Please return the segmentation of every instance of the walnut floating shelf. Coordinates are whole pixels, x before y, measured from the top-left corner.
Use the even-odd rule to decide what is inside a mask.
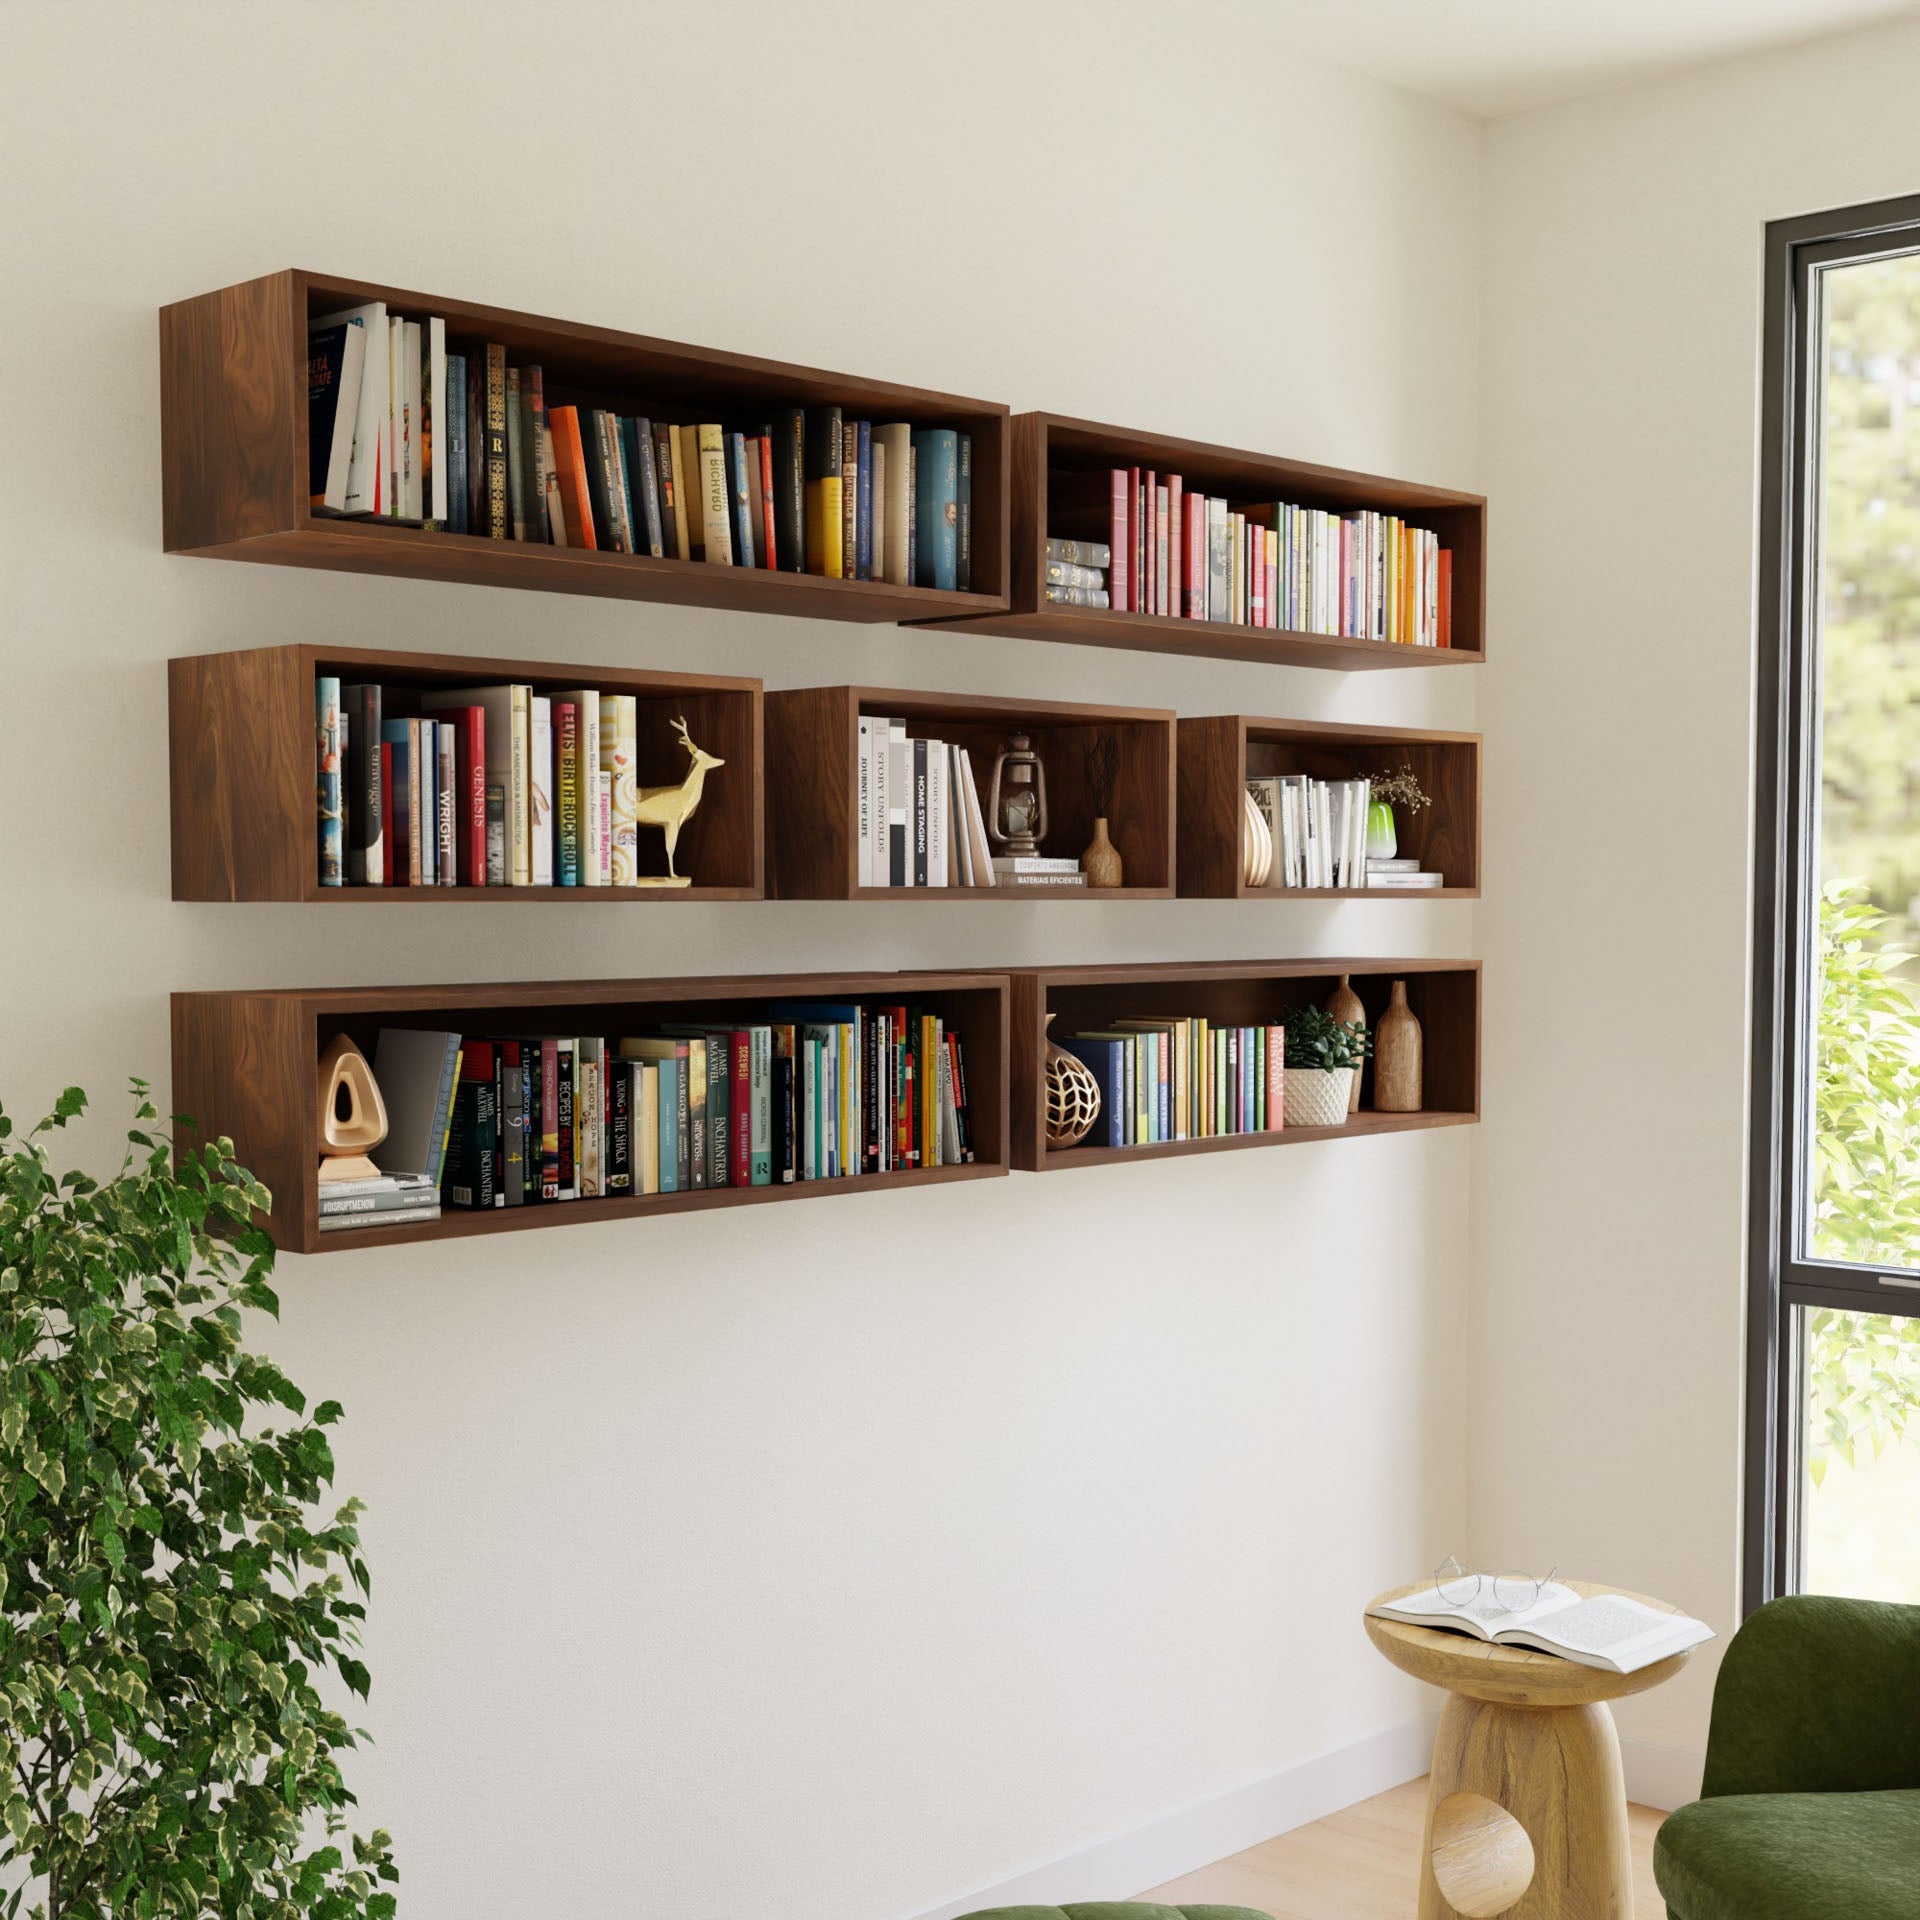
[[[1342,669],[1460,665],[1484,659],[1485,500],[1477,495],[1041,413],[1023,413],[1012,419],[1012,525],[1010,605],[1003,614],[949,616],[944,622],[963,631],[1209,658]],[[1049,536],[1108,543],[1110,534],[1110,475],[1115,466],[1181,474],[1190,487],[1243,504],[1290,503],[1342,512],[1365,509],[1393,514],[1436,533],[1453,554],[1452,646],[1439,648],[1152,614],[1048,604],[1043,591],[1045,544]]]
[[[992,403],[297,270],[290,270],[164,307],[160,315],[164,543],[167,551],[305,567],[861,622],[885,622],[1003,611],[1007,604],[1007,409]],[[451,344],[501,343],[514,361],[542,365],[549,403],[610,407],[677,422],[754,417],[777,405],[840,406],[852,417],[954,427],[972,435],[972,584],[969,593],[513,541],[309,511],[307,333],[309,318],[377,299],[404,316],[443,316]]]
[[[866,973],[193,993],[172,995],[173,1101],[190,1120],[182,1139],[231,1136],[238,1157],[276,1197],[267,1226],[282,1250],[312,1253],[467,1236],[995,1177],[1007,1173],[1007,977],[999,973]],[[618,1036],[673,1021],[700,1023],[764,1018],[767,1002],[786,999],[911,1001],[940,1017],[962,1041],[976,1160],[967,1163],[873,1175],[758,1186],[734,1186],[476,1210],[446,1210],[435,1220],[324,1235],[319,1229],[316,1178],[319,1154],[317,1065],[324,1047],[344,1032],[372,1057],[381,1027],[444,1029],[472,1038],[548,1033]]]

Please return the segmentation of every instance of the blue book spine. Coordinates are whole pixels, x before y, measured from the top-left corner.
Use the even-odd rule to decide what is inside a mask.
[[[872,496],[871,421],[862,420],[857,423],[857,465],[856,578],[863,580],[872,579]]]
[[[664,1193],[678,1190],[677,1165],[677,1124],[680,1064],[677,1059],[664,1058],[657,1062],[658,1136],[658,1172],[659,1190]]]
[[[469,531],[467,375],[467,361],[465,355],[449,354],[447,358],[446,391],[447,422],[445,426],[448,464],[448,531],[465,534]]]
[[[318,879],[321,886],[338,887],[344,886],[345,840],[342,800],[343,789],[344,733],[339,679],[334,676],[316,676],[316,790],[318,829]]]
[[[957,591],[958,543],[958,434],[951,429],[922,429],[912,434],[916,472],[916,547],[917,583],[938,590]]]
[[[1123,1122],[1125,1079],[1122,1050],[1127,1043],[1111,1040],[1069,1038],[1062,1041],[1063,1049],[1081,1061],[1092,1073],[1100,1090],[1101,1108],[1092,1138],[1105,1147],[1118,1147],[1126,1144]]]
[[[727,475],[734,505],[735,533],[735,564],[748,567],[757,565],[752,508],[751,483],[747,466],[745,434],[736,432],[725,435]]]

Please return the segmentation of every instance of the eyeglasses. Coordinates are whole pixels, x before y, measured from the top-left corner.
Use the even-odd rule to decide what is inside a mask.
[[[1434,1585],[1445,1605],[1465,1611],[1473,1607],[1483,1594],[1489,1595],[1494,1609],[1505,1612],[1522,1612],[1536,1603],[1547,1585],[1554,1580],[1557,1566],[1544,1576],[1538,1577],[1511,1570],[1488,1576],[1465,1568],[1451,1555],[1434,1573]]]

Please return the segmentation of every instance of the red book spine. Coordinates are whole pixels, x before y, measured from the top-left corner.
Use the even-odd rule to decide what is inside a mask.
[[[485,886],[487,868],[484,709],[476,706],[450,710],[444,717],[455,726],[456,772],[456,793],[461,811],[455,841],[458,884],[465,886]]]
[[[569,544],[592,549],[598,547],[587,481],[584,447],[576,407],[563,405],[549,410],[548,421]]]
[[[1440,548],[1438,556],[1437,646],[1444,648],[1451,647],[1452,581],[1452,554],[1450,549]]]
[[[1284,1064],[1285,1028],[1279,1025],[1269,1025],[1266,1035],[1266,1115],[1268,1131],[1281,1131],[1284,1125]]]
[[[729,1185],[741,1188],[751,1186],[751,1082],[750,1035],[743,1031],[735,1031],[730,1035],[731,1050],[729,1151],[730,1159]]]
[[[1127,610],[1129,587],[1128,487],[1126,469],[1116,468],[1111,471],[1110,535],[1111,560],[1109,573],[1110,605],[1113,610]]]
[[[1173,618],[1182,615],[1183,551],[1186,534],[1183,510],[1183,483],[1181,475],[1173,474],[1168,477],[1168,575],[1164,611]]]
[[[394,857],[397,835],[391,804],[384,825],[381,851],[382,883],[389,886],[393,885]],[[380,778],[382,795],[391,796],[393,791],[392,748],[390,743],[382,742],[379,748],[381,771]]]
[[[906,1011],[904,1005],[888,1008],[895,1089],[893,1166],[899,1170],[915,1166],[912,1144],[912,1118],[915,1094],[912,1048],[908,1041]]]
[[[776,543],[776,498],[773,465],[773,439],[771,435],[762,435],[757,442],[761,466],[763,505],[763,556],[760,564],[766,569],[772,570],[777,568]]]

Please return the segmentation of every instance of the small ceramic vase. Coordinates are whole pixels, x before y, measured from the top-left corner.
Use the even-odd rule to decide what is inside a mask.
[[[1420,1022],[1407,1005],[1405,980],[1394,980],[1390,1004],[1379,1023],[1375,1033],[1374,1106],[1378,1112],[1419,1112],[1423,1101],[1423,1034]]]
[[[1366,1020],[1364,1004],[1351,988],[1348,975],[1342,974],[1337,988],[1327,1001],[1325,1010],[1335,1019],[1345,1025],[1359,1024],[1364,1028]],[[1363,1069],[1348,1069],[1351,1075],[1348,1113],[1358,1113]]]
[[[1397,855],[1397,837],[1395,817],[1391,804],[1383,800],[1372,800],[1367,809],[1367,837],[1366,852],[1368,859],[1392,859]]]
[[[1101,817],[1095,819],[1093,837],[1081,858],[1088,888],[1118,888],[1122,883],[1122,859],[1109,837],[1107,818]]]

